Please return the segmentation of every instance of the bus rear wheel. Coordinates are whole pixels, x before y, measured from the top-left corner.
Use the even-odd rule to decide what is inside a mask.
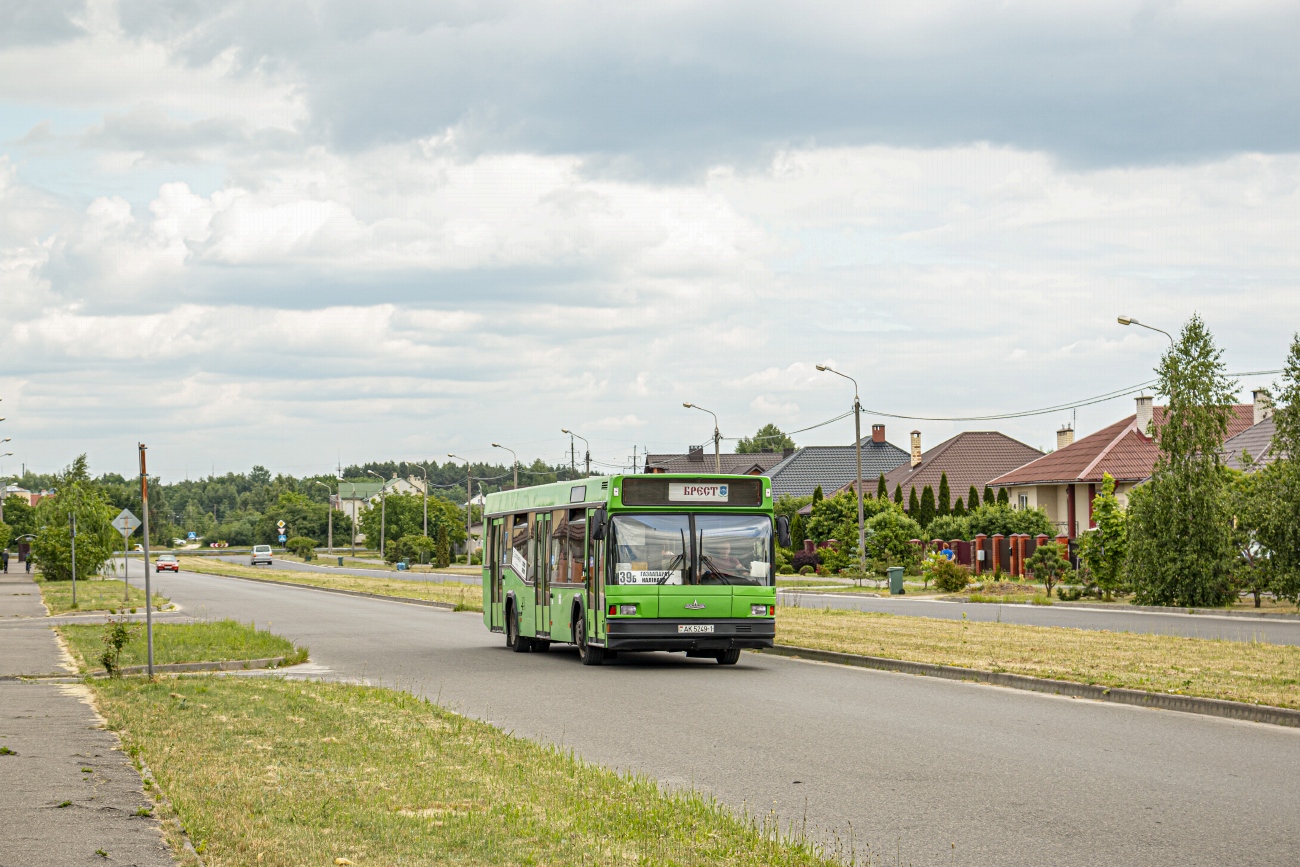
[[[532,641],[522,636],[520,632],[518,610],[511,605],[507,612],[506,623],[506,646],[517,653],[523,653],[531,650]]]
[[[728,650],[720,652],[715,657],[718,663],[722,665],[733,665],[737,663],[741,652],[739,648],[733,648]]]

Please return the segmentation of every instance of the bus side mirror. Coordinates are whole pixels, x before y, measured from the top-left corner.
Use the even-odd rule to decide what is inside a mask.
[[[776,527],[779,544],[783,547],[789,548],[791,546],[790,523],[788,516],[778,516],[776,520]]]
[[[602,507],[592,514],[592,520],[590,532],[591,538],[595,541],[602,541],[605,536],[607,517],[606,509]]]

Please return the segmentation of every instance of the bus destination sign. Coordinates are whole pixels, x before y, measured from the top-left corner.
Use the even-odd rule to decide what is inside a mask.
[[[685,483],[674,482],[669,484],[669,501],[674,502],[693,502],[720,503],[724,504],[728,502],[729,488],[727,484]]]

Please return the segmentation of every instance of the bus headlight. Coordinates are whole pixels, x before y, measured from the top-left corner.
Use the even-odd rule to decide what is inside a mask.
[[[774,610],[775,606],[752,604],[751,607],[751,616],[774,616],[775,612]]]

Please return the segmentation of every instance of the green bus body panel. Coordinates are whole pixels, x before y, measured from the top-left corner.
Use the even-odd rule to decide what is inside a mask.
[[[598,644],[604,640],[607,620],[632,621],[647,619],[685,620],[689,619],[758,621],[772,618],[752,615],[751,604],[775,605],[775,587],[724,585],[644,586],[604,585],[603,592],[604,605],[588,613],[587,639]],[[572,508],[596,509],[604,506],[611,517],[621,513],[740,513],[773,515],[770,480],[763,479],[761,505],[751,506],[708,505],[624,506],[619,495],[625,479],[729,481],[762,477],[698,473],[596,477],[488,494],[484,514],[485,535],[490,533],[494,520],[510,514]],[[510,566],[502,566],[501,601],[492,603],[491,564],[485,561],[482,576],[484,624],[495,631],[504,631],[506,600],[513,598],[518,613],[521,636],[563,642],[572,641],[574,605],[586,607],[587,591],[584,585],[551,584],[545,605],[538,605],[536,585],[525,583]],[[605,610],[609,605],[636,603],[637,615],[611,617]]]

